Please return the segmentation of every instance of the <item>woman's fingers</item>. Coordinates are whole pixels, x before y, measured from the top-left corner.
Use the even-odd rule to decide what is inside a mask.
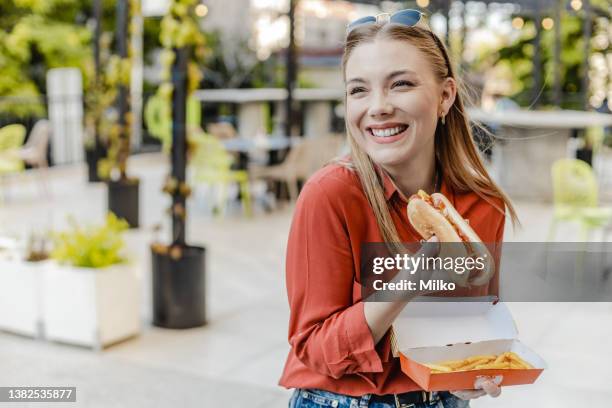
[[[484,395],[488,395],[492,397],[498,397],[501,393],[501,388],[499,385],[503,379],[503,376],[499,375],[494,377],[480,376],[477,378],[474,384],[474,390],[467,390],[449,391],[454,395],[461,399],[466,400],[475,399],[480,397]]]
[[[482,390],[484,390],[489,396],[494,397],[498,397],[501,393],[501,388],[489,380],[483,382],[482,386]]]
[[[476,380],[474,385],[476,389],[480,389],[486,392],[489,396],[494,397],[498,397],[501,393],[501,389],[499,386],[503,378],[502,376],[497,376],[495,377],[478,377]]]
[[[425,255],[425,257],[436,257],[439,253],[440,249],[440,245],[439,240],[436,235],[432,235],[428,240],[424,242],[424,244],[419,252]]]

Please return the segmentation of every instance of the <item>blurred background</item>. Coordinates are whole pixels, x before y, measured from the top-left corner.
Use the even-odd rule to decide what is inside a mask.
[[[78,406],[95,407],[237,406],[282,407],[291,394],[277,385],[289,347],[287,339],[288,308],[284,280],[285,247],[296,198],[306,179],[333,158],[346,153],[341,55],[347,23],[361,17],[413,7],[426,12],[432,30],[444,40],[471,101],[468,109],[475,140],[490,172],[515,203],[522,225],[514,229],[507,223],[506,242],[597,242],[610,252],[609,224],[612,219],[612,5],[608,0],[413,1],[245,0],[0,0],[0,386],[76,386]],[[476,400],[471,406],[576,406],[588,401],[603,406],[611,400],[612,359],[606,347],[612,334],[612,303],[548,303],[511,303],[521,340],[539,353],[550,365],[535,385],[506,388],[498,400]],[[604,263],[599,269],[585,271],[608,285],[611,267]]]

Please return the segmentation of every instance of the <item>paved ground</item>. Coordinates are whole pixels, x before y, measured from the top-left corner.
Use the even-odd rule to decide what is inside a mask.
[[[291,217],[291,206],[246,220],[235,212],[224,219],[213,219],[202,204],[201,194],[197,193],[190,207],[188,236],[191,243],[205,244],[207,248],[209,324],[202,328],[180,331],[166,330],[147,326],[142,336],[99,352],[0,333],[0,385],[72,385],[78,387],[78,403],[67,407],[274,407],[285,407],[290,393],[276,385],[287,353],[286,328],[288,311],[284,289],[283,263],[286,237]],[[534,386],[507,387],[500,399],[474,401],[473,407],[499,407],[538,406],[543,407],[608,406],[612,400],[612,356],[608,349],[612,335],[612,304],[518,303],[510,305],[524,342],[539,352],[550,366]],[[52,197],[42,196],[32,175],[11,181],[8,200],[0,207],[0,233],[22,235],[34,230],[62,228],[69,213],[81,221],[102,221],[105,209],[105,187],[86,183],[84,166],[54,169],[51,179]],[[143,155],[132,160],[131,171],[142,178],[141,212],[143,228],[128,233],[128,244],[144,279],[143,322],[150,322],[150,264],[147,245],[153,240],[152,225],[162,222],[165,237],[169,226],[164,211],[168,203],[159,188],[167,167],[161,155]],[[535,241],[544,239],[551,214],[549,205],[519,202],[517,206],[525,228],[513,232],[509,227],[506,240]],[[576,231],[568,227],[559,232],[561,239],[571,240]]]

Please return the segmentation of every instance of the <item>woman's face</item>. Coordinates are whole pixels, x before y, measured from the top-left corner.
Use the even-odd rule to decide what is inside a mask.
[[[435,130],[440,113],[447,113],[444,91],[448,85],[437,83],[428,60],[424,54],[408,42],[388,39],[378,39],[373,42],[363,43],[354,49],[346,64],[347,120],[351,135],[365,152],[377,163],[384,166],[396,166],[411,160],[433,159]],[[454,100],[454,95],[451,91],[452,97],[448,109]]]

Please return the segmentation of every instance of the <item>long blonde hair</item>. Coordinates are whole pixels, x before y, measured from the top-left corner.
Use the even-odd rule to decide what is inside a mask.
[[[449,77],[453,78],[458,85],[458,91],[454,102],[447,114],[444,126],[439,121],[435,131],[435,155],[445,182],[455,191],[460,193],[472,191],[492,205],[504,215],[506,207],[514,224],[518,221],[516,212],[509,198],[490,177],[476,148],[462,101],[468,96],[464,86],[455,75],[446,49],[442,41],[428,28],[417,26],[406,26],[394,24],[369,24],[353,29],[347,37],[342,60],[342,72],[346,82],[346,64],[353,50],[362,43],[371,42],[380,37],[395,40],[406,41],[416,47],[428,58],[435,77],[440,82]],[[348,123],[346,123],[347,136],[351,151],[351,162],[341,161],[341,163],[355,170],[360,178],[366,196],[374,212],[383,240],[389,243],[397,243],[401,241],[389,211],[377,166],[350,134]],[[501,199],[505,208],[500,207],[493,199]]]

